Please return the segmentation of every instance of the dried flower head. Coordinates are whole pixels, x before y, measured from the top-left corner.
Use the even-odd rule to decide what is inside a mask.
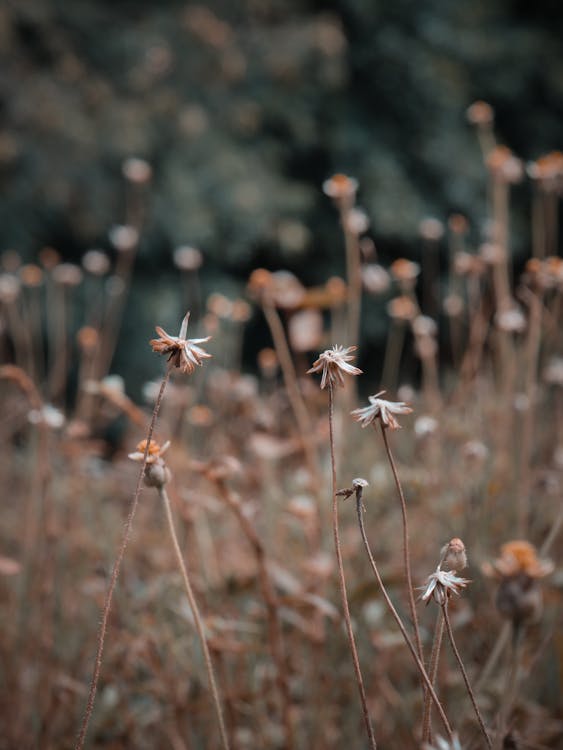
[[[389,273],[379,264],[371,263],[363,266],[361,270],[363,285],[368,292],[375,295],[384,293],[389,289],[390,283]]]
[[[199,249],[189,246],[180,246],[174,250],[173,257],[174,263],[179,270],[190,272],[198,270],[202,266],[203,260],[203,255]]]
[[[393,415],[396,414],[409,414],[413,411],[405,402],[392,402],[380,398],[386,391],[382,391],[374,395],[368,397],[370,405],[366,407],[353,410],[351,413],[355,420],[361,423],[362,428],[366,427],[378,418],[385,427],[389,427],[394,430],[401,427]]]
[[[418,311],[417,306],[410,296],[406,295],[401,295],[389,301],[387,305],[387,310],[391,318],[403,321],[409,321],[416,317]]]
[[[362,374],[362,370],[350,364],[354,357],[351,353],[357,349],[357,346],[348,347],[344,347],[337,345],[331,349],[325,350],[314,363],[312,367],[306,373],[311,374],[320,372],[322,374],[320,387],[323,389],[328,385],[332,387],[334,385],[344,386],[344,381],[343,374],[357,375]]]
[[[158,326],[155,329],[160,338],[154,339],[149,342],[154,352],[161,354],[168,355],[168,361],[185,373],[190,374],[194,372],[196,366],[202,365],[202,360],[213,356],[206,352],[198,345],[205,343],[210,340],[210,336],[197,339],[187,339],[186,336],[190,313],[188,312],[182,322],[180,331],[178,336],[171,336]]]
[[[95,276],[103,276],[109,272],[110,268],[110,260],[106,253],[101,250],[95,249],[91,249],[86,252],[82,258],[82,265],[85,271]]]
[[[428,242],[437,242],[444,236],[444,224],[439,220],[433,217],[429,217],[422,220],[419,225],[419,233],[422,239]]]
[[[400,282],[411,282],[415,280],[420,273],[420,265],[417,263],[404,258],[399,258],[393,262],[390,267],[390,271],[394,279]]]
[[[144,462],[145,452],[147,451],[146,467],[144,479],[145,484],[150,487],[162,488],[170,479],[171,475],[162,456],[170,446],[170,442],[166,441],[161,447],[156,441],[151,440],[147,447],[147,440],[145,439],[138,444],[135,452],[131,453],[128,457],[133,461],[140,462]]]
[[[426,586],[420,598],[427,603],[433,598],[439,605],[444,605],[452,594],[459,595],[462,589],[466,587],[470,581],[456,575],[455,572],[441,570],[439,566],[435,572],[428,577]]]
[[[487,166],[495,179],[508,183],[519,183],[523,176],[523,169],[522,162],[512,152],[508,147],[501,145],[497,145],[490,153],[487,158]]]
[[[534,545],[524,540],[515,540],[501,545],[501,556],[490,563],[483,564],[483,572],[488,576],[500,579],[522,573],[532,578],[541,578],[550,574],[554,568],[553,563],[546,560],[542,561],[538,559]]]
[[[139,241],[139,232],[135,227],[128,225],[116,225],[109,232],[109,240],[118,252],[128,252],[133,250],[137,245]]]
[[[162,446],[154,440],[150,440],[147,456],[147,464],[156,463],[170,447],[170,441],[166,441]],[[147,440],[145,438],[137,444],[135,452],[128,454],[128,457],[132,460],[138,462],[143,462],[145,451],[147,447]]]
[[[515,627],[525,623],[531,623],[537,621],[541,615],[543,598],[539,580],[553,572],[553,564],[547,560],[539,560],[534,546],[525,540],[515,540],[501,546],[501,557],[492,562],[483,564],[482,569],[485,575],[497,579],[499,583],[496,598],[496,605],[499,612],[502,616],[510,619]]]

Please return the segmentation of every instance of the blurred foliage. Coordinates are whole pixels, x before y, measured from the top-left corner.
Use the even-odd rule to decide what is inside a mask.
[[[0,10],[1,87],[0,176],[4,198],[0,210],[0,243],[29,255],[45,244],[56,245],[68,258],[91,245],[108,245],[107,229],[125,216],[122,160],[133,155],[145,158],[154,169],[151,206],[141,261],[170,263],[171,247],[187,242],[204,248],[208,266],[243,275],[258,262],[291,267],[312,283],[343,267],[335,212],[320,191],[320,182],[333,171],[348,171],[360,179],[360,198],[373,221],[373,233],[384,255],[413,249],[417,226],[422,217],[461,211],[478,222],[484,215],[483,169],[474,133],[465,121],[464,110],[476,98],[486,99],[495,107],[500,137],[526,159],[559,146],[563,103],[562,8],[555,0],[540,0],[531,5],[520,0],[396,2],[349,0],[330,2],[263,0],[158,3],[92,0],[29,0],[5,3]]]

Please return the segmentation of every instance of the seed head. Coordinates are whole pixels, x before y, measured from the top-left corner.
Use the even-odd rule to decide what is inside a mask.
[[[467,557],[465,545],[461,539],[457,538],[453,538],[442,548],[441,553],[442,564],[453,571],[460,571],[467,567]]]
[[[205,343],[210,340],[210,336],[197,339],[187,339],[186,336],[190,313],[188,312],[182,322],[179,336],[171,336],[158,326],[155,329],[160,338],[154,339],[149,342],[154,352],[161,354],[168,355],[168,361],[185,373],[190,374],[194,372],[196,366],[201,366],[203,359],[211,358],[213,356],[203,350],[199,345]]]
[[[312,367],[306,373],[311,374],[320,372],[322,374],[320,387],[323,389],[328,385],[332,386],[335,385],[344,386],[344,381],[343,374],[357,375],[362,374],[362,370],[348,363],[355,358],[351,353],[355,351],[358,347],[354,346],[345,348],[337,345],[331,349],[325,350],[314,363]]]
[[[401,427],[393,415],[396,414],[408,414],[413,411],[405,402],[392,402],[380,398],[386,391],[382,391],[373,396],[368,396],[370,405],[366,407],[354,410],[351,413],[355,420],[361,423],[362,428],[366,427],[378,418],[385,427],[389,427],[394,430]]]

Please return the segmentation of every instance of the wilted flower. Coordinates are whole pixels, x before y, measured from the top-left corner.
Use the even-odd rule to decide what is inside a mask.
[[[512,152],[508,147],[501,145],[497,145],[490,153],[487,158],[487,166],[496,179],[508,183],[519,183],[523,176],[523,168],[522,163]]]
[[[384,293],[389,289],[390,283],[389,273],[379,264],[371,263],[363,266],[361,270],[363,285],[368,292],[374,294],[380,294]]]
[[[392,402],[380,398],[386,391],[382,391],[374,395],[368,397],[370,405],[366,407],[353,410],[351,413],[354,418],[361,423],[362,429],[375,421],[375,419],[379,419],[384,426],[399,430],[400,426],[393,414],[408,414],[413,411],[405,402]]]
[[[198,345],[210,340],[210,336],[197,339],[186,339],[187,330],[190,313],[188,312],[182,322],[179,336],[175,337],[168,334],[160,327],[156,325],[155,329],[160,338],[154,339],[149,342],[153,349],[156,353],[168,355],[168,361],[185,373],[190,374],[194,371],[196,366],[202,365],[202,360],[213,356],[206,352]]]
[[[411,282],[415,280],[420,273],[420,265],[417,263],[403,258],[399,258],[392,263],[390,267],[390,272],[395,279],[400,282]]]
[[[312,367],[307,371],[307,374],[322,373],[320,388],[323,389],[328,385],[332,386],[335,385],[344,386],[344,381],[343,374],[357,375],[362,374],[362,370],[348,363],[355,358],[351,353],[357,349],[357,346],[348,347],[344,347],[337,345],[331,349],[325,350],[314,363]]]
[[[426,586],[420,598],[427,603],[433,598],[439,605],[444,605],[452,594],[458,595],[461,593],[461,589],[465,588],[470,581],[461,577],[457,576],[454,572],[441,570],[439,566],[435,572],[428,577]]]

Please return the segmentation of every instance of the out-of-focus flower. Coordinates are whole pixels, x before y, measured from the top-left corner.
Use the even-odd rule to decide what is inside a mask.
[[[314,363],[312,367],[307,371],[307,374],[322,373],[320,388],[323,389],[328,385],[333,386],[333,385],[344,386],[344,374],[357,375],[362,374],[362,370],[350,364],[355,355],[351,354],[358,348],[356,346],[344,347],[337,345],[331,349],[325,350]]]
[[[420,598],[427,603],[433,598],[438,604],[442,605],[446,603],[448,599],[452,594],[459,595],[462,589],[466,587],[470,581],[458,576],[453,572],[449,571],[443,571],[438,567],[435,572],[428,577],[426,586]]]
[[[203,255],[199,249],[189,246],[180,246],[174,250],[173,257],[174,263],[177,268],[182,271],[195,271],[199,269],[203,262]]]
[[[524,174],[521,160],[516,157],[508,147],[501,145],[497,145],[489,154],[487,158],[487,166],[495,179],[512,184],[520,182]]]
[[[466,114],[467,119],[471,124],[479,126],[492,124],[494,120],[494,109],[486,102],[481,100],[477,100],[468,107]]]
[[[288,336],[290,344],[293,350],[297,352],[310,352],[316,350],[321,343],[323,332],[323,324],[322,315],[319,310],[310,309],[306,309],[295,312],[291,317],[288,326]]]
[[[467,233],[469,229],[469,223],[466,217],[462,214],[458,213],[453,213],[448,219],[448,227],[453,234],[459,235],[463,235]]]
[[[151,179],[152,175],[152,169],[150,165],[146,160],[136,157],[132,157],[124,160],[122,167],[122,172],[124,176],[129,182],[140,185],[148,183]]]
[[[367,231],[370,225],[369,218],[364,210],[360,208],[352,208],[347,214],[345,220],[346,229],[354,234],[359,235]]]
[[[86,252],[82,258],[82,265],[85,271],[95,276],[103,276],[109,272],[110,268],[110,261],[106,253],[97,249],[91,249]]]
[[[431,317],[423,315],[418,315],[412,322],[412,330],[414,335],[423,337],[427,336],[432,337],[437,335],[438,330],[436,322]]]
[[[390,277],[388,272],[379,264],[371,263],[363,266],[361,271],[363,284],[366,290],[370,293],[376,295],[385,293],[389,289],[390,283]]]
[[[391,318],[403,321],[410,321],[417,315],[418,311],[417,306],[410,296],[405,295],[401,295],[389,301],[387,305],[387,310]]]
[[[81,283],[83,276],[82,272],[79,266],[69,263],[63,263],[54,267],[52,273],[52,277],[54,281],[62,286],[71,287],[77,286]]]
[[[516,307],[512,307],[512,308],[498,312],[495,317],[495,323],[498,328],[503,331],[513,333],[522,333],[526,328],[526,320],[525,316],[520,309]]]
[[[390,272],[394,279],[400,282],[411,282],[415,280],[420,273],[420,265],[417,263],[403,258],[399,258],[392,263],[390,267]]]
[[[415,420],[414,427],[415,435],[419,438],[425,438],[435,433],[439,425],[438,421],[433,417],[426,415],[422,415]]]
[[[341,173],[338,173],[323,182],[322,190],[326,195],[338,201],[352,199],[356,194],[358,187],[358,182],[356,179]]]
[[[537,182],[541,189],[547,192],[560,192],[563,187],[563,152],[555,151],[541,157],[527,165],[527,172],[530,177]]]
[[[109,233],[109,237],[112,244],[119,252],[127,252],[132,250],[137,246],[139,239],[139,233],[135,227],[128,225],[117,225],[112,228]]]
[[[502,616],[511,620],[514,627],[537,621],[541,615],[543,599],[539,579],[546,577],[553,571],[554,567],[552,561],[539,559],[535,548],[532,544],[524,540],[515,540],[501,546],[501,556],[491,562],[487,562],[482,565],[482,570],[485,575],[496,579],[499,583],[496,599],[497,609]]]
[[[444,224],[439,220],[433,217],[429,217],[422,220],[419,225],[419,233],[422,239],[428,242],[438,242],[444,236]]]
[[[154,440],[150,440],[147,456],[147,464],[151,464],[157,462],[170,447],[170,441],[166,441],[162,446]],[[131,460],[142,463],[147,445],[147,440],[144,439],[138,443],[135,451],[129,454],[128,456]]]
[[[201,366],[203,359],[211,358],[213,356],[203,350],[199,345],[205,343],[210,340],[210,336],[197,339],[187,339],[186,336],[190,313],[188,312],[182,322],[179,336],[171,336],[164,331],[160,326],[156,326],[155,329],[160,338],[154,339],[149,342],[154,352],[168,356],[168,361],[185,373],[190,374],[194,372],[196,366]]]
[[[30,410],[27,416],[30,423],[35,425],[39,424],[43,424],[52,429],[60,429],[65,423],[65,416],[60,410],[49,404],[45,404],[39,409]]]
[[[499,244],[492,242],[486,242],[481,245],[479,251],[480,251],[480,255],[484,262],[489,265],[498,265],[506,261],[507,255],[505,249]]]
[[[543,373],[543,378],[545,382],[551,385],[563,386],[563,357],[553,357],[548,361]]]
[[[34,264],[26,264],[19,269],[19,275],[23,285],[29,288],[35,288],[41,286],[43,279],[43,272],[41,268]]]
[[[377,394],[368,397],[370,405],[366,407],[353,410],[351,413],[355,420],[361,423],[362,428],[366,427],[378,418],[385,427],[389,427],[394,430],[401,427],[393,415],[396,414],[411,414],[413,410],[404,402],[392,402],[380,398],[386,391],[382,391]]]

